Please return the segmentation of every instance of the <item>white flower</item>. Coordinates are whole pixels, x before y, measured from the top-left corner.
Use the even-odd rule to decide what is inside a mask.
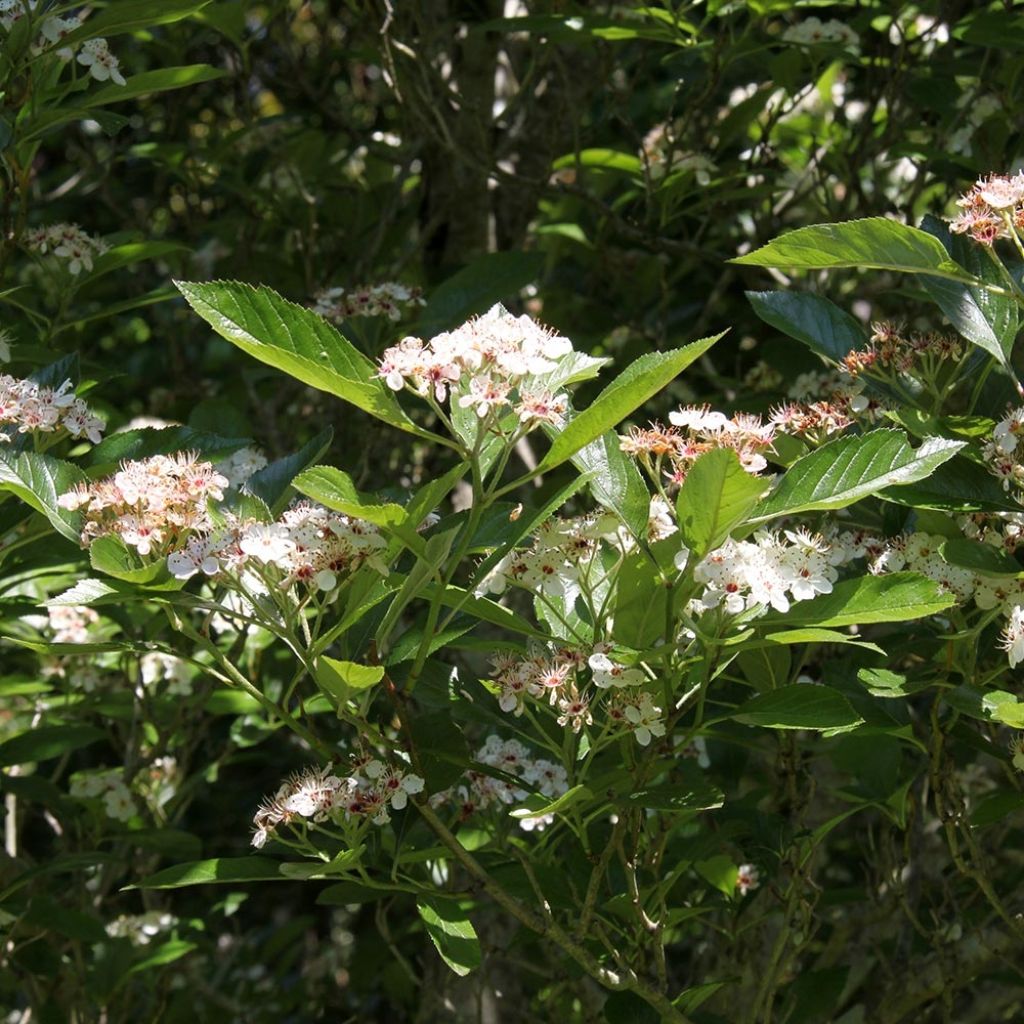
[[[759,872],[755,865],[747,864],[741,864],[738,869],[737,875],[736,886],[741,896],[745,896],[751,890],[758,888],[759,884]]]
[[[77,62],[88,68],[89,74],[95,79],[102,82],[109,80],[120,86],[126,85],[126,81],[120,71],[118,59],[110,53],[107,42],[104,38],[94,38],[84,42],[77,58]]]
[[[642,684],[646,677],[642,670],[637,668],[627,668],[614,662],[605,653],[599,652],[590,656],[588,664],[592,671],[594,684],[600,688],[633,686]]]
[[[238,545],[241,551],[265,563],[284,563],[295,547],[295,542],[290,538],[288,530],[281,524],[250,524],[245,530],[239,540]]]
[[[103,797],[104,808],[108,816],[117,820],[124,821],[130,820],[135,815],[135,807],[131,793],[123,783],[119,781],[111,787]]]
[[[653,700],[649,694],[645,693],[641,695],[639,704],[627,704],[624,710],[625,716],[631,728],[638,743],[642,746],[648,746],[652,738],[665,736],[665,726],[660,717],[661,709],[653,704]]]
[[[1009,616],[1009,620],[1004,628],[999,645],[1006,651],[1011,669],[1015,667],[1024,659],[1024,606],[1018,604],[1013,606]]]

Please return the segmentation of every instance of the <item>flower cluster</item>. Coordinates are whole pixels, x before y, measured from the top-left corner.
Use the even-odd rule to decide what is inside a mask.
[[[414,308],[425,304],[420,288],[407,286],[394,282],[384,282],[376,285],[365,285],[346,292],[341,286],[322,290],[314,296],[314,310],[320,315],[332,322],[339,323],[349,318],[359,316],[367,317],[384,316],[395,322],[399,321],[407,310],[402,307]]]
[[[654,422],[646,428],[632,427],[627,435],[620,437],[620,449],[640,459],[645,468],[656,478],[663,474],[673,484],[682,484],[694,461],[706,452],[716,448],[727,448],[735,451],[744,469],[754,476],[768,467],[764,452],[771,450],[775,427],[764,423],[759,416],[742,413],[729,417],[706,406],[688,406],[670,414],[668,428]]]
[[[804,19],[796,24],[789,27],[782,33],[782,41],[802,45],[836,44],[853,49],[859,47],[860,39],[856,32],[838,20],[832,19],[824,22],[813,16]]]
[[[253,474],[263,469],[268,465],[268,461],[264,455],[255,448],[243,447],[224,459],[220,460],[215,463],[216,470],[227,479],[229,486],[233,488],[241,488]]]
[[[59,223],[43,227],[28,230],[23,237],[24,244],[29,250],[45,255],[49,253],[66,262],[68,271],[77,276],[82,270],[89,271],[93,270],[93,258],[107,251],[107,246],[101,239],[90,236],[77,225],[69,223]]]
[[[968,192],[958,199],[957,204],[962,211],[950,224],[950,230],[955,233],[968,234],[977,242],[991,247],[997,239],[1010,238],[1016,233],[1024,230],[1024,171],[1011,176],[993,175],[979,180]]]
[[[11,442],[11,433],[3,427],[16,427],[18,433],[55,433],[62,430],[74,438],[86,438],[93,443],[100,443],[105,424],[82,399],[76,397],[71,380],[66,380],[57,388],[42,386],[32,380],[16,378],[6,374],[0,374],[0,442]]]
[[[108,817],[124,822],[129,821],[136,813],[136,806],[133,796],[120,771],[116,770],[108,770],[99,772],[79,773],[72,777],[70,788],[72,798],[90,800],[101,798],[105,812]]]
[[[728,613],[735,614],[759,606],[770,606],[780,612],[788,612],[791,601],[811,600],[819,594],[829,594],[838,575],[836,555],[831,545],[818,535],[813,535],[801,528],[794,531],[785,530],[785,539],[772,532],[759,532],[753,541],[728,541],[721,547],[709,553],[694,569],[694,579],[706,587],[699,603],[707,610],[722,605]]]
[[[593,723],[592,704],[606,691],[612,695],[606,710],[609,720],[632,732],[639,743],[645,747],[653,736],[664,736],[665,730],[660,708],[655,706],[650,695],[641,688],[648,678],[643,669],[627,665],[609,656],[607,645],[597,644],[590,654],[568,647],[533,647],[525,658],[510,652],[499,652],[492,660],[491,676],[497,691],[499,707],[517,716],[522,714],[528,697],[550,705],[558,712],[557,723],[576,732]]]
[[[457,805],[461,819],[465,820],[475,813],[497,806],[523,803],[531,791],[552,801],[567,791],[568,781],[565,769],[559,764],[543,758],[534,758],[528,748],[517,739],[504,740],[492,733],[475,755],[475,762],[494,770],[494,774],[478,770],[467,771],[462,780],[447,790],[433,794],[429,799],[432,807],[448,804]],[[539,830],[552,821],[551,815],[520,819],[520,825],[525,831]]]
[[[210,577],[225,571],[239,577],[244,572],[249,589],[262,593],[261,583],[287,587],[298,581],[320,591],[332,591],[337,585],[339,572],[351,572],[368,563],[384,576],[389,571],[379,555],[387,543],[374,524],[333,512],[309,501],[300,501],[284,512],[279,520],[273,523],[229,518],[226,526],[216,532],[192,534],[184,546],[168,555],[168,569],[176,578],[187,579],[200,572]]]
[[[481,420],[508,410],[514,411],[522,427],[530,429],[543,422],[560,426],[568,409],[566,396],[552,393],[539,379],[555,369],[560,359],[572,351],[571,341],[548,330],[526,316],[515,317],[499,305],[450,332],[437,335],[428,342],[409,336],[383,353],[378,373],[395,392],[408,387],[421,396],[442,403],[451,389],[460,408],[473,410]]]
[[[116,474],[99,481],[83,483],[59,497],[58,503],[63,509],[83,511],[81,540],[84,547],[100,536],[115,535],[144,556],[171,550],[190,534],[208,532],[212,526],[208,505],[210,499],[221,500],[228,481],[208,462],[199,460],[193,453],[179,453],[172,456],[156,455],[143,460],[124,462]]]
[[[703,154],[687,153],[675,148],[675,134],[673,125],[663,123],[654,126],[643,138],[640,154],[646,165],[648,174],[655,181],[662,179],[670,172],[692,172],[698,185],[705,186],[710,184],[712,175],[719,169],[711,158]]]
[[[166,695],[171,696],[188,696],[192,691],[192,675],[186,663],[179,658],[159,652],[150,652],[143,655],[140,661],[140,671],[141,681],[144,686],[153,687],[162,682],[166,682]]]
[[[106,933],[113,938],[127,938],[133,945],[140,946],[148,945],[153,938],[176,927],[179,919],[169,913],[155,910],[139,915],[121,915],[106,925]]]
[[[478,595],[503,593],[508,585],[512,584],[539,594],[566,597],[575,593],[578,588],[581,572],[585,573],[597,552],[602,540],[622,547],[623,541],[618,521],[610,514],[594,514],[570,519],[551,518],[539,530],[531,548],[511,551],[500,560],[480,583],[477,589]]]
[[[1024,406],[1016,409],[1009,409],[1003,419],[996,424],[992,436],[984,445],[982,454],[991,473],[1001,480],[1004,490],[1008,491],[1012,488],[1018,492],[1024,488],[1024,463],[1020,460],[1024,452],[1024,447],[1021,443],[1024,432]]]
[[[341,820],[370,820],[380,826],[390,821],[389,809],[402,810],[407,806],[408,796],[423,791],[424,780],[416,775],[376,759],[358,758],[353,761],[353,774],[347,778],[332,774],[332,766],[308,769],[295,774],[285,781],[275,794],[263,801],[253,818],[255,830],[251,845],[260,849],[279,825],[288,825],[297,820],[317,823]]]
[[[99,615],[95,610],[86,606],[67,605],[47,607],[48,623],[54,642],[60,644],[87,644],[91,639],[89,629],[99,622]]]

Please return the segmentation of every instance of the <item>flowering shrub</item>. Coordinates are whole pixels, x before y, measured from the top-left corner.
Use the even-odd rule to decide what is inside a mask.
[[[482,79],[443,47],[411,75],[404,61],[436,45],[419,12],[386,4],[372,30],[321,5],[116,4],[77,13],[73,5],[0,0],[7,87],[34,100],[0,121],[4,193],[0,299],[13,311],[0,378],[0,756],[5,815],[0,1003],[10,1020],[321,1019],[765,1022],[1013,1019],[1024,1003],[1008,969],[1024,938],[1016,889],[1024,743],[1024,404],[1014,350],[1024,299],[1024,175],[983,170],[964,197],[933,176],[898,180],[885,169],[900,92],[863,85],[885,62],[998,45],[1000,27],[970,11],[952,27],[925,12],[762,10],[535,11],[469,22],[453,36],[466,52],[504,40]],[[487,116],[513,133],[528,92],[494,85],[520,66],[556,119],[572,85],[547,68],[548,53],[575,53],[583,75],[595,43],[636,46],[633,71],[656,51],[694,112],[644,100],[644,122],[619,149],[544,141],[538,170],[464,132],[474,91],[488,82]],[[226,77],[184,133],[163,143],[136,138],[124,161],[152,161],[167,203],[64,201],[81,184],[74,174],[39,187],[56,127],[99,164],[130,121],[99,108],[131,100],[142,124],[175,120],[159,93]],[[988,116],[1018,88],[1012,66],[995,62],[968,85],[954,79],[934,135],[957,126],[961,159],[994,148]],[[464,208],[528,181],[537,192],[519,248],[502,243],[519,214],[500,205],[481,236],[460,220]],[[343,35],[366,67],[322,98],[291,51],[319,60]],[[464,163],[437,168],[434,147],[485,162],[482,192],[439,199]],[[208,65],[148,66],[149,47],[170,51],[186,18]],[[438,133],[420,152],[382,129],[397,102]],[[293,88],[317,98],[318,133],[281,106]],[[746,83],[751,45],[771,53],[775,81]],[[856,181],[831,165],[846,153],[871,164]],[[689,93],[690,59],[707,75],[707,97]],[[721,298],[732,285],[768,283],[731,306]],[[176,217],[195,253],[162,235]],[[697,211],[709,227],[672,233]],[[334,129],[360,144],[332,150]],[[404,204],[428,180],[415,217]],[[335,221],[354,237],[322,240]]]

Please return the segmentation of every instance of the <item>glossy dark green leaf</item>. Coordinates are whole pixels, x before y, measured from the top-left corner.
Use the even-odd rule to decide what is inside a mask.
[[[827,730],[854,727],[864,721],[841,693],[826,686],[810,684],[794,684],[756,696],[742,705],[730,716],[741,723],[765,728]]]
[[[482,960],[479,940],[472,924],[467,916],[454,901],[419,899],[417,903],[417,910],[431,940],[444,961],[454,973],[463,977],[481,965]]]
[[[827,299],[814,293],[791,291],[773,291],[761,292],[747,291],[746,296],[755,312],[762,320],[789,336],[802,342],[819,355],[833,362],[839,362],[852,350],[862,348],[867,342],[869,336],[861,323]]]

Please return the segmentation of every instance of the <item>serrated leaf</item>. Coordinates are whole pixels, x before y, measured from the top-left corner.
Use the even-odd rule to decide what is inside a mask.
[[[836,224],[824,224],[799,228],[783,235],[754,251],[728,261],[740,265],[795,269],[826,269],[846,267],[941,275],[969,283],[976,283],[976,279],[951,259],[939,241],[925,231],[882,217],[873,217]]]
[[[959,454],[952,459],[936,468],[929,476],[912,484],[898,486],[881,492],[879,496],[890,502],[911,507],[952,512],[1020,512],[1020,507],[1001,487],[996,478],[983,466]]]
[[[179,452],[194,452],[209,460],[217,461],[252,443],[250,438],[230,438],[180,425],[161,428],[142,428],[124,431],[111,435],[92,448],[85,462],[95,471],[114,467],[123,461],[144,459],[157,455],[169,455]]]
[[[105,9],[95,13],[80,26],[62,38],[54,46],[70,46],[96,37],[109,37],[179,21],[199,11],[209,4],[211,0],[118,0]]]
[[[108,535],[93,540],[89,548],[90,563],[95,570],[120,580],[138,585],[149,584],[162,579],[169,579],[170,575],[163,558],[148,564],[117,535]]]
[[[79,540],[78,514],[58,507],[57,499],[85,479],[85,474],[75,466],[44,454],[29,452],[13,455],[0,448],[0,490],[7,490],[44,515],[59,533],[78,544]]]
[[[123,590],[105,581],[97,579],[84,579],[78,581],[69,589],[44,602],[46,607],[78,606],[89,606],[107,603],[117,603],[125,600],[127,596]]]
[[[755,510],[752,522],[764,522],[784,515],[813,510],[839,509],[886,488],[915,482],[926,477],[963,447],[965,443],[942,438],[927,438],[916,450],[911,448],[905,434],[897,430],[881,429],[858,436],[841,437],[802,457],[791,465],[770,497]]]
[[[602,391],[588,408],[578,413],[560,430],[555,432],[552,446],[539,465],[540,472],[548,471],[570,459],[582,449],[602,436],[678,376],[683,370],[703,354],[723,336],[723,332],[717,335],[699,340],[681,348],[667,352],[652,352],[640,357],[624,370]]]
[[[464,977],[481,964],[480,944],[473,925],[465,914],[454,901],[429,900],[421,899],[417,901],[417,909],[429,936],[442,958],[454,973]]]
[[[839,362],[852,350],[862,348],[867,341],[867,333],[860,322],[825,298],[814,293],[790,291],[773,291],[761,292],[749,291],[745,294],[755,312],[762,320],[791,337],[802,342],[819,355],[833,362]]]
[[[832,592],[809,601],[795,602],[785,615],[771,614],[758,621],[763,626],[794,626],[804,624],[821,627],[836,627],[875,623],[908,621],[936,614],[954,605],[957,601],[936,582],[913,572],[902,572],[878,576],[868,576],[842,581],[834,585]]]
[[[87,117],[97,118],[102,115],[95,108],[114,103],[123,102],[150,94],[171,91],[226,77],[226,71],[204,64],[183,66],[162,68],[137,74],[128,78],[124,86],[111,84],[88,94],[81,100],[81,109]]]
[[[863,721],[844,696],[837,691],[825,686],[810,684],[793,684],[756,696],[739,707],[730,717],[744,724],[772,729],[803,729],[822,730],[852,728]]]
[[[430,438],[435,436],[416,425],[406,414],[391,391],[376,374],[376,367],[330,324],[311,310],[288,301],[269,288],[222,280],[205,284],[176,281],[178,288],[192,307],[220,335],[243,351],[313,387],[339,397],[392,426],[407,432]]]
[[[1024,569],[1014,558],[1001,549],[988,544],[961,538],[949,538],[940,545],[939,553],[947,563],[990,576],[1011,577],[1019,576]]]
[[[744,520],[770,486],[770,482],[747,473],[743,468],[736,453],[729,449],[720,448],[705,453],[699,457],[688,471],[676,500],[677,518],[683,542],[690,550],[692,558],[702,558],[708,551],[720,546],[732,530]]]

